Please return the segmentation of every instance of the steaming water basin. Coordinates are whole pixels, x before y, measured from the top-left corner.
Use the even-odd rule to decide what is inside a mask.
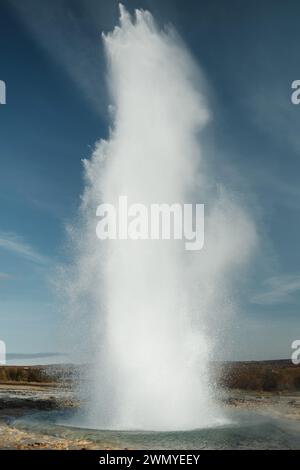
[[[163,432],[134,430],[126,431],[89,429],[73,425],[76,418],[74,412],[65,411],[61,412],[52,411],[50,412],[38,412],[16,419],[13,423],[17,428],[42,433],[71,440],[80,439],[85,439],[99,444],[99,449],[111,448],[148,449],[271,449],[300,449],[300,423],[247,412],[231,412],[227,423],[214,427],[182,431]]]

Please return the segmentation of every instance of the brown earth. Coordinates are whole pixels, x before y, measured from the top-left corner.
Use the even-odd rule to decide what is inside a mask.
[[[237,362],[215,363],[213,365],[216,371],[215,376],[217,382],[227,389],[253,390],[256,391],[300,391],[300,365],[295,365],[289,360],[273,360],[275,361],[245,362]],[[82,371],[81,369],[71,365],[50,365],[48,366],[0,366],[0,384],[29,384],[51,385],[52,383],[67,384],[71,384]]]
[[[72,392],[72,384],[78,375],[78,369],[72,366],[0,366],[0,449],[112,449],[111,445],[105,442],[97,443],[82,439],[69,439],[62,437],[57,437],[31,430],[20,429],[15,419],[29,413],[39,410],[52,410],[75,407],[79,405]],[[300,366],[295,366],[289,361],[266,361],[264,362],[252,362],[217,364],[215,368],[215,379],[222,385],[220,394],[220,398],[228,409],[237,408],[261,413],[300,422]]]

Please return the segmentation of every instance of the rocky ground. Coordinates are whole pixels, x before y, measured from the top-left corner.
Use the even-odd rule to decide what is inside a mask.
[[[22,450],[38,450],[42,449],[61,450],[67,450],[96,449],[100,447],[85,440],[70,440],[63,438],[59,438],[39,433],[31,432],[20,430],[13,426],[9,425],[5,418],[0,415],[0,448],[3,450],[9,449]]]
[[[271,392],[243,391],[245,390],[232,390],[223,395],[223,402],[230,408],[244,409],[250,411],[254,411],[275,417],[298,421],[300,422],[300,392],[283,392],[279,393]]]
[[[87,440],[73,439],[52,436],[31,430],[24,430],[19,427],[17,418],[38,410],[50,410],[78,406],[70,390],[53,384],[33,384],[16,384],[0,385],[0,449],[105,449],[112,449],[110,445],[105,443],[99,444]],[[300,422],[300,392],[289,393],[253,392],[234,390],[223,395],[222,399],[226,407],[255,411]]]
[[[73,407],[77,405],[70,390],[50,384],[16,384],[12,385],[0,385],[0,449],[6,449],[33,450],[42,449],[65,450],[96,449],[100,447],[92,442],[84,440],[71,440],[37,432],[19,429],[14,422],[17,418],[38,410],[48,410]],[[109,449],[109,446],[103,444],[103,449]]]

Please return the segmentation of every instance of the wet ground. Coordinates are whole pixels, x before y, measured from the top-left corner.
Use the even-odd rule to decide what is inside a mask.
[[[26,384],[22,385],[0,385],[0,449],[113,449],[136,448],[145,449],[149,448],[164,449],[223,449],[230,448],[247,449],[251,448],[264,449],[300,449],[300,393],[287,394],[261,393],[238,391],[233,391],[221,397],[231,423],[217,428],[200,429],[182,432],[143,432],[137,431],[125,432],[84,429],[67,425],[78,408],[78,404],[70,390],[50,384]]]

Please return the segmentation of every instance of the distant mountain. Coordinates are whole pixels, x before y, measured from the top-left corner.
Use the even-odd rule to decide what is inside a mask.
[[[13,360],[18,359],[16,360],[29,359],[39,359],[53,357],[65,357],[69,356],[65,353],[51,352],[39,352],[37,353],[7,353],[6,355],[6,359],[9,360]]]

